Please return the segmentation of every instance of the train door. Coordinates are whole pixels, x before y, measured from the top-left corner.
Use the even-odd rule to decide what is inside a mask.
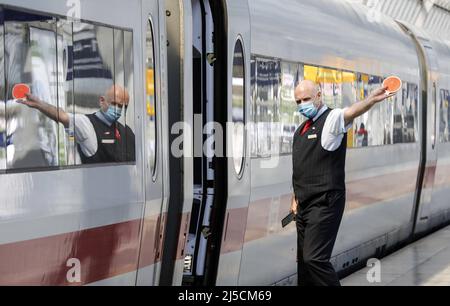
[[[166,207],[168,194],[166,178],[167,168],[167,159],[162,157],[168,156],[166,138],[161,136],[167,129],[164,123],[167,123],[167,112],[164,108],[166,104],[165,75],[164,69],[166,65],[165,54],[165,29],[164,10],[164,1],[142,1],[142,36],[139,36],[142,53],[141,70],[145,87],[140,97],[145,103],[141,110],[144,129],[143,159],[145,192],[145,203],[143,219],[141,230],[141,244],[139,258],[137,285],[159,285],[159,279],[161,255],[164,227],[167,211]]]
[[[426,101],[422,108],[423,116],[425,116],[426,122],[421,121],[424,129],[422,135],[423,141],[422,143],[423,157],[421,173],[422,177],[420,181],[421,191],[418,206],[416,206],[414,234],[419,234],[425,232],[429,227],[430,216],[432,201],[431,197],[433,192],[436,170],[437,161],[438,131],[438,111],[439,107],[438,98],[438,73],[439,69],[436,54],[430,41],[422,35],[418,35],[417,38],[422,48],[425,60],[427,70],[424,75],[427,79],[426,92],[422,92],[423,97]]]
[[[184,254],[184,272],[183,285],[210,285],[237,284],[250,189],[245,126],[249,110],[246,106],[248,93],[245,89],[249,86],[250,41],[248,4],[244,1],[220,1],[192,0],[192,48],[193,132],[194,153],[193,170],[193,201]]]
[[[249,156],[250,148],[247,139],[247,124],[251,115],[250,106],[250,56],[251,52],[250,35],[250,19],[248,2],[239,0],[227,0],[227,7],[227,82],[227,135],[226,139],[227,157],[226,171],[227,175],[227,197],[226,208],[224,216],[223,231],[216,283],[218,285],[238,285],[239,272],[246,225],[251,186],[250,181],[251,177]]]
[[[437,147],[439,143],[438,138],[438,116],[439,112],[438,93],[438,73],[439,69],[435,52],[429,41],[423,39],[419,39],[422,41],[428,65],[428,96],[427,111],[426,115],[427,119],[427,136],[426,140],[427,148],[427,160],[424,173],[422,196],[416,222],[416,235],[428,229],[429,225],[433,191],[437,164]]]
[[[189,225],[186,229],[186,243],[184,251],[183,285],[202,285],[205,281],[208,241],[211,236],[211,213],[215,198],[215,188],[214,184],[215,174],[215,169],[213,161],[215,154],[213,145],[217,139],[214,132],[215,92],[214,76],[215,72],[214,19],[209,0],[190,0],[190,6],[187,10],[191,19],[191,35],[187,35],[192,40],[186,40],[186,48],[191,49],[190,70],[192,82],[192,106],[189,106],[191,118],[185,118],[186,122],[189,122],[192,130],[193,158],[184,160],[192,163],[191,167],[193,176],[187,182],[191,183],[191,193],[192,205],[190,205],[190,216]]]

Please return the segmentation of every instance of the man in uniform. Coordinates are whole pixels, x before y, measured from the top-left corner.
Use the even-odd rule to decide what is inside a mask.
[[[293,147],[293,184],[294,192],[291,209],[296,215],[298,239],[297,243],[298,271],[298,286],[339,286],[340,282],[330,260],[345,207],[345,169],[347,142],[347,130],[352,127],[353,120],[367,112],[375,105],[394,95],[387,92],[387,88],[381,88],[374,91],[366,100],[353,104],[350,108],[332,110],[323,104],[320,87],[311,81],[302,81],[295,90],[295,97],[300,113],[308,119],[295,133]]]

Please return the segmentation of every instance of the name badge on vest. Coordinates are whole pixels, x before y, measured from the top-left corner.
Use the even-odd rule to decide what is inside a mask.
[[[102,139],[102,144],[113,144],[115,143],[115,139]]]
[[[311,134],[313,135],[308,135],[308,139],[310,140],[317,139],[318,138],[317,134]]]

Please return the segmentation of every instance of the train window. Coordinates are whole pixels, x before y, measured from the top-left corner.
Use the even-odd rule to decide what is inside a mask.
[[[114,29],[114,82],[117,88],[123,88],[127,95],[128,104],[126,106],[122,111],[122,115],[119,120],[115,123],[117,130],[121,129],[126,131],[123,136],[123,141],[121,142],[119,151],[122,155],[121,160],[128,162],[135,161],[135,153],[134,134],[133,130],[134,124],[134,102],[132,94],[133,92],[131,77],[132,79],[132,69],[130,69],[132,64],[132,56],[131,52],[132,42],[129,33],[122,30]],[[116,90],[114,98],[119,101],[123,98],[119,95],[123,94],[120,90]]]
[[[238,40],[235,45],[233,61],[232,82],[232,109],[233,131],[233,139],[232,143],[234,164],[235,170],[238,175],[242,174],[245,157],[245,129],[246,117],[245,110],[246,112],[245,103],[245,61],[244,52],[241,40]]]
[[[73,40],[72,23],[65,20],[59,20],[57,27],[57,49],[58,71],[58,108],[67,113],[74,113],[74,108],[73,55]],[[59,156],[60,166],[68,166],[75,165],[77,154],[75,142],[74,129],[73,125],[66,128],[61,123],[59,126]]]
[[[276,123],[279,122],[279,101],[281,78],[281,64],[279,60],[271,60],[258,58],[256,64],[256,95],[255,104],[256,130],[258,142],[257,146],[258,156],[261,157],[269,157],[275,154],[279,153],[278,142]]]
[[[146,122],[145,137],[147,153],[147,162],[149,162],[152,175],[155,180],[156,173],[157,128],[157,117],[155,89],[155,57],[154,38],[152,25],[150,19],[147,24],[146,45]]]
[[[34,108],[43,104],[38,101],[45,101],[49,109],[57,111],[57,97],[56,78],[57,74],[56,45],[56,19],[50,16],[37,15],[11,10],[4,10],[4,29],[6,80],[6,140],[6,161],[8,169],[44,168],[58,165],[58,128],[57,123]],[[29,86],[33,99],[27,100],[14,99],[13,90],[16,84],[25,84]]]
[[[391,121],[390,119],[392,115],[392,103],[381,103],[373,107],[370,112],[366,113],[363,117],[363,122],[359,125],[358,135],[360,135],[362,130],[366,139],[367,137],[367,146],[380,146],[391,143]],[[367,93],[366,97],[375,90],[381,87],[382,83],[382,78],[377,76],[369,76],[367,87]],[[362,147],[366,145],[366,141],[363,141]]]
[[[440,110],[441,108],[440,117],[440,142],[442,143],[446,142],[450,142],[450,106],[449,108],[450,100],[450,90],[447,90],[441,89],[440,94],[440,101],[441,105]]]
[[[318,83],[319,81],[319,68],[317,67],[308,65],[304,65],[304,78],[305,80],[309,80],[313,82]]]
[[[281,64],[281,71],[282,75],[281,80],[280,109],[280,123],[281,121],[280,130],[281,128],[280,147],[280,154],[288,154],[292,153],[293,137],[296,130],[305,119],[298,112],[298,108],[295,99],[294,93],[296,85],[303,79],[303,66],[295,63],[283,62]]]
[[[369,112],[356,119],[355,118],[353,130],[354,140],[354,147],[381,146],[385,140],[384,137],[384,127],[379,126],[381,121],[387,124],[384,120],[385,116],[379,104]],[[362,100],[368,97],[371,92],[381,86],[382,78],[375,76],[371,76],[364,74],[358,74],[358,90],[359,100]]]
[[[7,134],[6,127],[6,119],[5,86],[4,51],[4,34],[3,29],[0,29],[0,170],[6,170],[6,148],[10,140]]]
[[[346,108],[357,102],[357,77],[355,73],[343,71],[342,74],[342,108]],[[348,132],[347,143],[347,147],[352,148],[354,145],[354,130],[350,129]]]
[[[359,148],[362,147],[367,147],[369,144],[369,134],[366,128],[368,115],[367,113],[359,117],[354,120],[353,127],[353,147]],[[369,75],[357,73],[357,100],[361,101],[368,97],[368,94]]]
[[[73,24],[66,19],[5,9],[0,40],[0,169],[14,170],[43,168],[81,164],[135,162],[135,150],[133,91],[133,73],[132,32],[86,23]],[[15,95],[18,84],[26,84],[32,94],[27,98],[19,98]]]
[[[133,43],[133,33],[129,31],[124,31],[123,57],[124,65],[124,86],[129,94],[129,99],[131,103],[128,104],[128,108],[124,116],[125,122],[125,126],[130,130],[130,134],[134,136],[135,126],[136,126],[135,119],[135,109],[136,105],[134,97],[134,66]],[[127,161],[136,161],[135,148],[135,137],[126,137],[126,143]]]
[[[416,141],[415,130],[415,112],[417,105],[417,99],[416,92],[414,88],[411,84],[404,82],[402,90],[393,98],[395,102],[394,107],[393,139],[393,143],[412,143]]]
[[[134,147],[126,147],[127,140],[134,140],[135,135],[125,124],[125,116],[130,106],[135,101],[130,100],[130,92],[125,88],[124,63],[124,44],[123,31],[103,26],[85,23],[74,26],[73,39],[74,98],[75,106],[74,113],[69,114],[71,126],[74,125],[75,140],[77,144],[77,150],[82,164],[118,163],[134,161]]]
[[[414,125],[414,142],[417,142],[419,139],[419,127],[418,123],[419,117],[418,118],[419,97],[419,89],[418,85],[410,83],[408,83],[408,98],[410,101],[413,115]],[[409,126],[412,123],[408,122]],[[408,119],[411,120],[411,117]]]
[[[257,146],[258,142],[257,137],[256,121],[257,123],[256,112],[256,99],[257,95],[256,88],[256,64],[257,62],[256,57],[252,56],[251,60],[250,69],[250,78],[251,92],[250,96],[251,100],[251,115],[252,123],[253,124],[249,125],[248,131],[249,135],[248,140],[250,142],[251,158],[258,158]]]

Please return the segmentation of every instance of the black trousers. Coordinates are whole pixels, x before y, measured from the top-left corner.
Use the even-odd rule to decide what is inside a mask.
[[[322,194],[307,203],[300,203],[296,220],[298,237],[297,241],[298,281],[298,286],[341,286],[338,277],[330,261],[340,224],[343,216],[345,205],[345,191],[331,191]]]

